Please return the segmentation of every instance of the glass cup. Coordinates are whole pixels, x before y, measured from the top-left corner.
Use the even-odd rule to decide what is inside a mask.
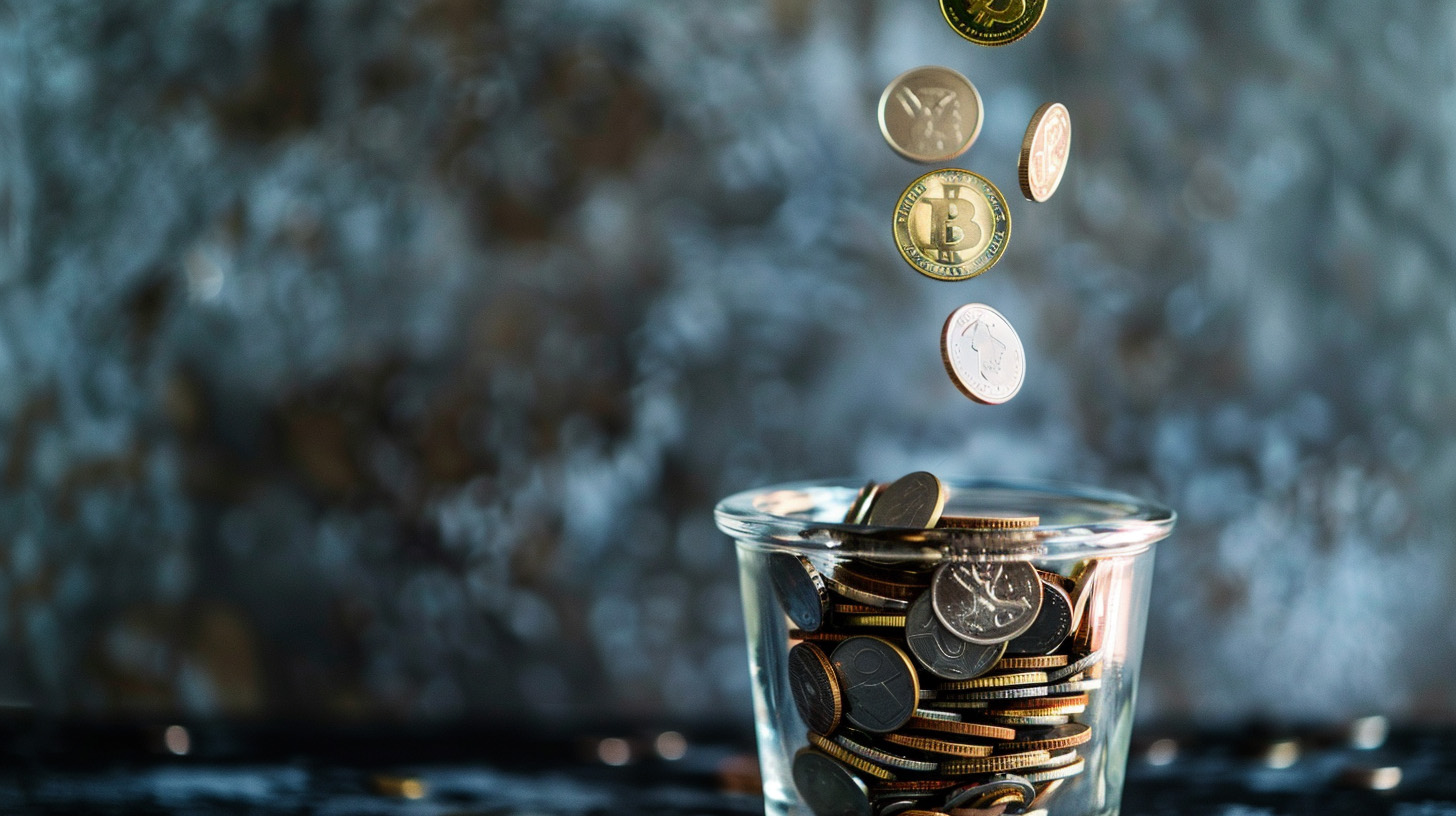
[[[1111,491],[1055,483],[948,479],[941,526],[931,530],[845,524],[846,514],[874,495],[863,482],[839,480],[786,484],[735,494],[718,503],[715,521],[737,544],[766,814],[889,816],[907,810],[955,810],[957,815],[1038,812],[1069,816],[1118,813],[1125,774],[1153,564],[1153,544],[1170,534],[1176,515],[1166,507]]]

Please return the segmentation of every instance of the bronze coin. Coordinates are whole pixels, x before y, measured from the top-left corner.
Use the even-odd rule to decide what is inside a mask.
[[[790,689],[801,718],[812,730],[825,735],[832,733],[840,723],[843,707],[838,678],[833,665],[823,650],[813,643],[803,642],[791,648],[788,658],[788,672]]]

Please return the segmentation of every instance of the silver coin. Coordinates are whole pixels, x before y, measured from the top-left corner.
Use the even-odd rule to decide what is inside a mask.
[[[869,525],[884,527],[904,527],[918,529],[930,529],[938,522],[948,496],[944,484],[933,474],[923,471],[907,474],[878,491],[867,517]]]
[[[931,589],[934,612],[941,623],[954,635],[972,643],[991,645],[1007,641],[1020,635],[1032,626],[1040,610],[1042,598],[1042,582],[1030,562],[991,563],[981,562],[947,563],[936,570]]]
[[[1035,789],[1031,782],[1016,774],[995,774],[988,781],[964,786],[956,789],[949,794],[939,810],[948,812],[968,804],[988,794],[1006,790],[1014,790],[1020,793],[1024,802],[1031,802],[1035,797]]]
[[[1006,653],[1012,655],[1046,655],[1056,650],[1072,632],[1072,603],[1066,591],[1051,583],[1043,581],[1041,607],[1032,625],[1023,633],[1007,643]]]
[[[999,404],[1008,401],[1018,393],[1023,384],[1026,365],[1024,349],[1018,335],[1007,319],[996,310],[983,304],[973,303],[958,308],[949,315],[943,327],[941,342],[942,359],[947,372],[958,389],[970,399],[986,404]]]
[[[931,593],[927,591],[914,601],[908,610],[905,634],[910,653],[929,671],[942,679],[962,680],[976,677],[988,671],[1001,657],[1007,648],[1007,644],[984,645],[974,644],[955,636],[945,628],[934,614]]]
[[[933,772],[939,769],[939,762],[919,760],[880,750],[868,744],[869,740],[865,739],[857,740],[848,735],[842,734],[833,738],[838,745],[846,750],[880,766],[920,772]]]
[[[770,574],[770,579],[784,611],[797,627],[808,632],[817,631],[823,624],[829,601],[827,589],[823,578],[807,558],[789,553],[775,553],[770,556],[767,568]]]
[[[907,71],[890,82],[882,94],[878,109],[879,127],[888,144],[903,157],[917,162],[942,163],[961,155],[973,144],[980,132],[983,120],[982,100],[974,85],[960,73],[941,66],[925,66]]]
[[[1048,681],[1054,683],[1083,672],[1101,661],[1102,655],[1099,650],[1088,654],[1059,669],[1047,673]]]
[[[873,816],[867,786],[847,765],[809,748],[803,748],[795,754],[791,773],[801,799],[816,816]]]
[[[911,718],[917,706],[919,693],[918,678],[909,657],[888,641],[872,636],[854,636],[840,643],[831,654],[831,659],[840,677],[842,693],[846,705],[845,718],[854,725],[871,732],[882,733],[896,730]]]
[[[918,708],[914,711],[913,716],[924,719],[940,721],[958,722],[963,720],[962,715],[953,712],[934,709]]]

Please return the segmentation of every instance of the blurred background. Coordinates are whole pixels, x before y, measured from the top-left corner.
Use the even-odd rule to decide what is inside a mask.
[[[1214,724],[1250,718],[1329,721],[1364,713],[1456,719],[1456,555],[1456,275],[1456,4],[1332,0],[1057,0],[1033,35],[1006,49],[978,49],[952,33],[931,0],[652,3],[621,0],[91,3],[0,3],[0,701],[48,715],[372,722],[645,720],[749,728],[751,713],[734,555],[710,515],[722,495],[777,480],[909,472],[1050,477],[1124,489],[1174,505],[1183,521],[1159,552],[1141,704],[1143,717]],[[1013,201],[1013,240],[997,268],[967,283],[935,283],[904,265],[890,240],[890,212],[901,189],[923,170],[894,156],[876,131],[874,103],[892,76],[922,63],[953,66],[977,83],[988,113],[979,143],[958,164],[991,177]],[[993,304],[1019,328],[1029,359],[1025,390],[998,409],[971,404],[946,379],[937,346],[944,315],[971,300]],[[1033,207],[1017,194],[1016,157],[1027,119],[1043,100],[1064,101],[1075,119],[1071,169],[1057,197]]]

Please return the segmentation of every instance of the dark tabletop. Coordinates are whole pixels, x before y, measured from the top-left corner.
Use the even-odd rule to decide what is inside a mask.
[[[168,727],[161,725],[26,727],[5,734],[5,768],[0,774],[0,814],[558,814],[760,814],[753,755],[746,740],[733,734],[604,729],[573,735],[541,735],[524,729],[466,728],[426,731],[281,728]],[[1397,729],[1385,739],[1383,721],[1366,721],[1363,730],[1336,729],[1277,732],[1250,728],[1215,731],[1143,729],[1135,740],[1122,812],[1128,816],[1180,815],[1259,816],[1355,814],[1456,815],[1456,731]]]

